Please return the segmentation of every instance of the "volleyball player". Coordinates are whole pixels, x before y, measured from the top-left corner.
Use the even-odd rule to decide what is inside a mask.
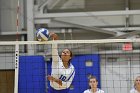
[[[48,75],[47,77],[50,82],[50,87],[48,92],[51,93],[68,93],[69,89],[70,86],[72,82],[75,75],[75,72],[74,67],[71,63],[70,60],[71,62],[72,56],[72,52],[68,49],[64,49],[62,52],[60,58],[59,56],[57,48],[57,44],[52,44],[52,70],[51,75]],[[50,36],[55,40],[59,38],[58,37],[56,34],[52,33],[51,34]]]
[[[91,76],[89,78],[88,84],[89,82],[89,87],[91,87],[83,92],[84,93],[103,93],[105,92],[97,87],[98,85],[98,80],[95,78],[97,77]]]
[[[134,82],[134,88],[130,90],[130,93],[140,93],[140,76],[137,76]]]

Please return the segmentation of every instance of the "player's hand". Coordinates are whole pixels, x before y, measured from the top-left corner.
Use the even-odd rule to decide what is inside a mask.
[[[52,32],[48,33],[50,34],[50,38],[53,40],[58,40],[59,39],[58,35]]]
[[[48,75],[47,78],[49,81],[54,82],[55,82],[61,86],[62,86],[62,81],[59,79],[57,79],[50,75]]]
[[[53,77],[50,75],[48,75],[47,78],[49,81],[53,81]]]

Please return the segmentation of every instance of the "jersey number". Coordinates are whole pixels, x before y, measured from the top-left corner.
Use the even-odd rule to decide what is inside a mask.
[[[63,81],[67,80],[66,79],[66,76],[61,75],[59,79]]]

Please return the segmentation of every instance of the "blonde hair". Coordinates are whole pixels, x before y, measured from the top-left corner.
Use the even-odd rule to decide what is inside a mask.
[[[140,78],[140,76],[137,76],[134,81],[134,87],[136,90],[136,82],[137,78]]]

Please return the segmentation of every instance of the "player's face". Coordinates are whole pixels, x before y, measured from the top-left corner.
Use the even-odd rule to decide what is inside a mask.
[[[90,78],[89,85],[92,89],[93,88],[97,88],[98,83],[95,78],[92,78],[91,80]]]
[[[135,85],[138,86],[140,86],[140,77],[137,77],[135,81]]]
[[[70,62],[69,61],[71,58],[71,54],[70,50],[66,49],[65,48],[62,52],[61,57],[62,60],[66,62]]]

